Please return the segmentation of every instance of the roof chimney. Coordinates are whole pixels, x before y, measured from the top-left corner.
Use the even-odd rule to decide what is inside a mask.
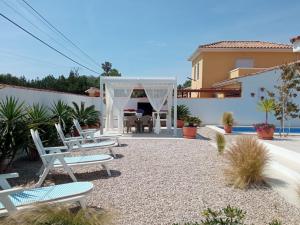
[[[299,36],[293,37],[290,39],[290,41],[293,45],[293,52],[300,52],[300,34]]]

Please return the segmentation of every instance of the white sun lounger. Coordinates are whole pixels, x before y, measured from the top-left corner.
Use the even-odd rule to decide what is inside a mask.
[[[68,147],[69,150],[81,149],[92,148],[106,148],[108,149],[110,154],[112,154],[115,159],[116,157],[116,156],[113,150],[113,147],[117,146],[117,144],[115,141],[111,140],[106,140],[101,142],[85,143],[83,143],[87,140],[84,140],[81,136],[77,137],[71,137],[69,138],[65,137],[60,124],[55,124],[56,129],[62,141],[66,147]]]
[[[106,170],[108,175],[111,176],[111,172],[106,165],[108,161],[114,160],[112,156],[105,154],[90,155],[82,156],[68,156],[71,152],[57,152],[58,148],[52,150],[48,148],[49,153],[45,152],[48,151],[41,145],[41,141],[37,139],[39,139],[38,132],[31,129],[31,134],[36,147],[43,163],[43,167],[41,170],[42,172],[39,180],[37,184],[38,187],[43,183],[46,177],[51,170],[57,168],[63,168],[68,174],[75,183],[77,180],[71,168],[77,166],[82,166],[97,165],[102,166],[102,168]]]
[[[19,210],[25,209],[33,206],[39,203],[78,203],[82,208],[86,208],[85,200],[86,196],[93,188],[93,184],[90,182],[76,182],[45,187],[33,188],[12,188],[8,182],[7,179],[18,177],[18,173],[11,173],[9,174],[4,174],[0,175],[0,187],[4,190],[0,190],[0,216],[5,216],[10,215]]]
[[[73,119],[73,123],[77,130],[80,136],[85,140],[94,140],[92,141],[96,142],[96,139],[101,139],[105,138],[105,139],[109,138],[110,139],[114,139],[118,145],[119,146],[120,146],[119,137],[123,135],[122,134],[114,133],[100,134],[99,130],[95,129],[85,129],[83,130],[80,125],[77,119]],[[95,136],[95,135],[98,131],[100,135]]]

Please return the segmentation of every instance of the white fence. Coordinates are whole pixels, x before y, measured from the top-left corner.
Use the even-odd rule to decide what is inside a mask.
[[[31,105],[34,103],[39,103],[49,107],[55,102],[59,101],[57,100],[62,100],[68,104],[71,105],[73,101],[77,103],[78,104],[80,104],[80,102],[84,102],[86,106],[95,105],[97,110],[99,107],[98,99],[100,99],[96,97],[88,97],[88,96],[57,92],[44,90],[27,88],[11,86],[7,86],[1,89],[0,90],[0,100],[2,100],[6,98],[6,96],[13,96],[19,99],[19,101],[24,101],[26,104]]]

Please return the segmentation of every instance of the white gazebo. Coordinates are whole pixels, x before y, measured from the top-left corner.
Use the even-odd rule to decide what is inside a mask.
[[[135,78],[113,77],[100,77],[100,96],[101,124],[106,124],[105,125],[105,130],[108,131],[114,129],[114,113],[118,121],[117,128],[119,132],[123,132],[123,127],[124,109],[129,101],[132,93],[134,89],[144,89],[150,104],[157,114],[157,118],[155,120],[154,129],[154,133],[159,134],[161,129],[160,123],[160,112],[164,104],[167,104],[167,119],[166,124],[168,129],[171,130],[172,126],[172,118],[171,114],[172,106],[174,107],[174,123],[173,121],[174,129],[174,135],[177,135],[177,79],[173,77],[174,78]],[[106,119],[104,123],[103,117],[104,111]],[[105,105],[104,102],[104,97],[103,92],[105,89]]]

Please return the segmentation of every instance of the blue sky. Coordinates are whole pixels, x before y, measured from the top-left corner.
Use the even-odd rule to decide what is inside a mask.
[[[36,9],[98,62],[110,61],[124,76],[177,76],[181,83],[191,72],[191,66],[187,59],[198,45],[221,40],[260,40],[284,43],[289,43],[289,38],[300,34],[300,25],[299,20],[300,2],[295,0],[284,1],[280,0],[265,1],[257,0],[244,1],[240,0],[230,0],[224,1],[208,0],[95,0],[26,0]],[[1,34],[0,39],[0,73],[11,73],[19,76],[24,75],[28,78],[41,77],[51,74],[55,75],[68,74],[70,68],[77,66],[41,44],[0,17]],[[101,72],[100,68],[86,60],[83,55],[51,31],[27,10],[21,0],[0,0],[0,12],[12,19],[41,38],[77,60],[90,67]],[[33,23],[64,46],[76,53],[76,56],[59,45],[42,32],[30,24],[9,8],[2,2],[7,2]],[[80,69],[81,74],[92,74],[84,69]]]

